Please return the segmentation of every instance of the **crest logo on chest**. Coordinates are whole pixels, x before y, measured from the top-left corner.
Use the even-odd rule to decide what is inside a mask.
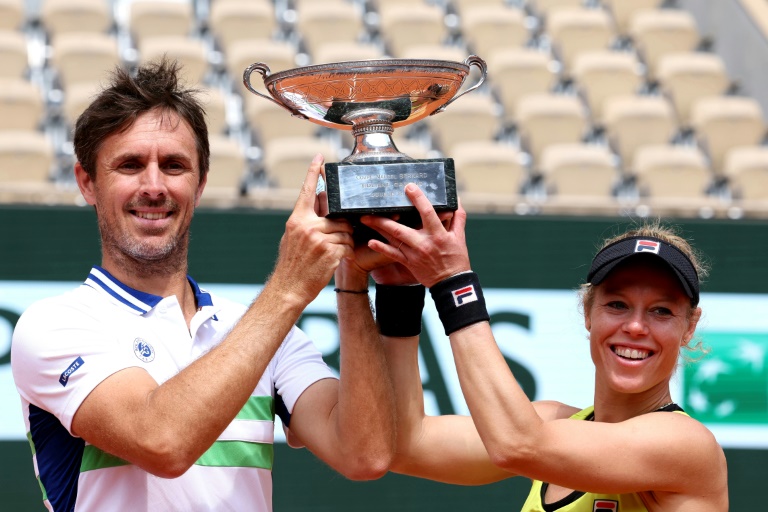
[[[134,352],[137,358],[146,363],[153,361],[155,357],[155,351],[151,344],[141,338],[136,338],[133,344]]]

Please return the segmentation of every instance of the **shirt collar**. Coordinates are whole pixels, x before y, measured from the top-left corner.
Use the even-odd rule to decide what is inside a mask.
[[[145,314],[155,307],[164,298],[162,297],[134,289],[122,283],[100,266],[93,266],[84,284],[108,294],[122,307],[137,314]],[[196,303],[199,308],[213,305],[211,295],[202,289],[191,277],[186,276],[194,292]]]

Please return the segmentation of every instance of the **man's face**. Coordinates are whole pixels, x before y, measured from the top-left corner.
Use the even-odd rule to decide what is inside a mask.
[[[127,131],[115,133],[106,138],[97,156],[96,180],[91,180],[77,163],[76,176],[83,195],[88,203],[96,207],[105,261],[121,261],[126,256],[141,262],[158,262],[186,256],[189,225],[205,184],[205,179],[200,180],[199,165],[194,136],[187,123],[174,114],[151,111],[139,116]]]

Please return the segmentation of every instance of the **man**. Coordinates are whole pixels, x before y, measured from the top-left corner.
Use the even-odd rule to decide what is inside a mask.
[[[33,304],[18,322],[12,341],[12,365],[46,506],[51,510],[271,510],[271,476],[274,413],[281,410],[290,443],[305,446],[341,474],[352,479],[373,479],[385,474],[393,454],[393,403],[382,352],[366,293],[339,293],[338,302],[342,355],[340,380],[335,379],[308,338],[294,326],[303,310],[328,283],[333,272],[340,290],[365,292],[369,275],[355,263],[351,229],[346,221],[329,220],[319,214],[315,192],[323,158],[315,157],[281,241],[277,262],[261,293],[247,309],[205,292],[187,274],[189,225],[206,183],[209,153],[204,114],[191,91],[178,86],[176,64],[165,61],[139,69],[135,79],[121,70],[77,121],[74,140],[77,157],[74,176],[87,203],[95,207],[102,242],[102,261],[77,290]]]

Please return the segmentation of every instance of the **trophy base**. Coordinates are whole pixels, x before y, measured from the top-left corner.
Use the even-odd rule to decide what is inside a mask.
[[[454,159],[446,159],[398,160],[362,163],[325,163],[325,176],[329,218],[344,218],[350,221],[354,228],[353,235],[357,243],[363,243],[371,239],[377,239],[386,242],[380,234],[359,222],[359,218],[363,215],[397,216],[398,222],[413,228],[421,227],[421,219],[418,212],[405,194],[404,189],[408,183],[414,183],[421,189],[437,211],[455,211],[458,207],[455,177]]]
[[[406,184],[414,183],[421,189],[437,211],[455,211],[458,206],[453,158],[438,159],[406,160],[393,160],[380,162],[342,163],[325,163],[326,190],[328,201],[328,217],[354,219],[364,215],[379,215],[387,216],[417,211],[405,194],[404,189]]]

